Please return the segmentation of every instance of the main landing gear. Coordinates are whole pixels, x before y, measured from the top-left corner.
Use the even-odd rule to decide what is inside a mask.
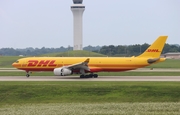
[[[80,78],[98,78],[98,74],[95,74],[83,75],[84,74],[80,75]]]

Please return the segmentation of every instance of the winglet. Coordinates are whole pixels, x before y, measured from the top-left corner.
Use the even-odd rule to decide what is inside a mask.
[[[137,57],[148,57],[159,58],[163,49],[168,36],[161,36],[159,37],[158,37],[154,43],[146,49],[146,51]]]
[[[82,63],[82,64],[87,66],[87,64],[88,64],[90,59],[88,58],[83,62]]]
[[[89,60],[91,59],[87,58],[84,62],[85,63],[89,63]]]

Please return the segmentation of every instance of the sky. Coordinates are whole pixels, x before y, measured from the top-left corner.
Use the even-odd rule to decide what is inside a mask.
[[[180,44],[180,0],[110,0],[83,0],[83,4],[85,5],[85,10],[83,14],[83,47],[90,45],[93,46],[116,45],[125,45],[142,44],[146,43],[150,44],[155,41],[156,38],[161,35],[168,35],[167,43],[172,44]],[[44,47],[49,48],[53,48],[73,46],[73,16],[70,7],[73,3],[72,0],[0,0],[0,48],[28,48],[26,47],[40,48]]]

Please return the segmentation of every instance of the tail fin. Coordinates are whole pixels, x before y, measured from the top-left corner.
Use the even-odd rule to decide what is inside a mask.
[[[164,47],[166,40],[168,36],[160,36],[160,37],[156,39],[156,40],[152,45],[147,48],[145,52],[138,56],[139,57],[146,57],[159,58]]]

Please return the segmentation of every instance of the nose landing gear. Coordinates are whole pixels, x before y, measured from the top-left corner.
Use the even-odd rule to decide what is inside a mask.
[[[30,73],[32,72],[26,71],[26,77],[29,78],[30,77]]]

